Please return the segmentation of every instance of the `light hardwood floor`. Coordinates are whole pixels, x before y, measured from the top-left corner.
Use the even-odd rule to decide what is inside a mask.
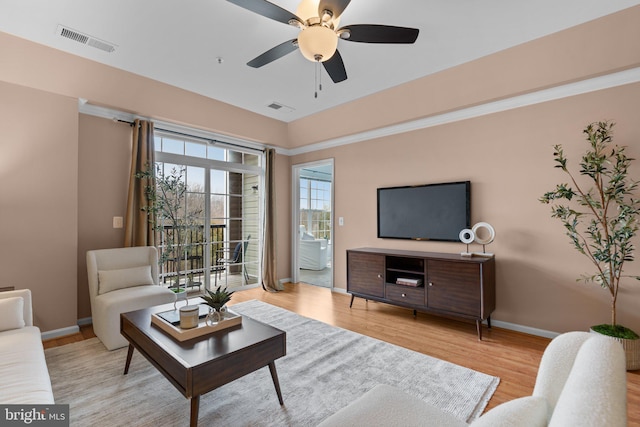
[[[541,356],[548,343],[548,339],[497,328],[484,330],[482,342],[477,340],[475,324],[440,318],[420,313],[415,318],[410,310],[356,298],[351,309],[349,307],[350,295],[332,293],[329,289],[303,284],[287,284],[284,291],[276,293],[265,292],[260,288],[236,292],[230,304],[256,299],[278,306],[305,316],[376,338],[491,375],[500,377],[500,383],[487,408],[492,408],[503,402],[531,394]],[[640,371],[627,372],[629,426],[640,426]],[[46,348],[83,340],[95,336],[91,327],[83,327],[79,334],[46,341]]]

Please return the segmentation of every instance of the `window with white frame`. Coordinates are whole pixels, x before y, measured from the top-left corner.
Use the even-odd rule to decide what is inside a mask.
[[[231,289],[258,283],[260,278],[261,226],[261,191],[264,174],[264,156],[262,152],[254,149],[234,146],[223,143],[156,130],[155,135],[156,162],[159,173],[168,174],[173,170],[182,171],[181,178],[185,182],[187,190],[183,212],[196,212],[195,218],[189,226],[188,245],[178,268],[185,273],[176,278],[174,260],[164,260],[161,266],[161,280],[169,286],[187,285],[187,290],[204,287],[211,289],[221,285]],[[157,232],[161,250],[167,250],[168,233],[176,232],[169,226],[164,226]]]
[[[307,178],[300,178],[300,225],[304,226],[306,231],[310,233],[316,238],[331,240],[331,182]]]

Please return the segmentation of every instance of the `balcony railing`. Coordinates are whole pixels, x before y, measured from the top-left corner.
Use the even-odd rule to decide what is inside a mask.
[[[205,267],[206,245],[209,244],[210,248],[209,254],[210,258],[208,263],[212,268],[212,274],[216,267],[217,255],[224,249],[225,235],[225,224],[212,224],[209,228],[208,244],[205,234],[204,226],[195,226],[190,228],[187,232],[187,237],[186,241],[191,242],[187,246],[185,258],[181,258],[179,267],[181,274],[180,281],[181,285],[185,285],[185,276],[193,279],[193,283],[199,282],[195,286],[203,285],[202,276],[205,272]],[[160,278],[162,282],[171,286],[175,286],[176,272],[175,259],[167,259],[162,264],[160,270]],[[173,226],[165,226],[160,234],[158,238],[161,243],[160,250],[164,251],[166,247],[167,236],[175,232]]]
[[[160,280],[166,286],[174,289],[177,285],[176,278],[179,282],[181,287],[186,287],[188,291],[202,291],[205,284],[206,275],[210,276],[209,283],[218,285],[223,284],[228,287],[233,288],[257,282],[256,276],[248,274],[247,262],[255,267],[256,261],[246,260],[247,254],[243,252],[240,260],[236,263],[218,263],[219,258],[229,258],[239,241],[229,241],[225,224],[214,224],[209,227],[208,242],[206,238],[204,226],[196,226],[189,229],[187,239],[190,243],[187,247],[185,257],[180,259],[180,277],[177,278],[176,272],[175,259],[167,259],[160,267]],[[162,252],[166,247],[167,236],[175,231],[172,226],[165,226],[157,240],[161,242],[160,249]],[[205,249],[208,244],[211,250]],[[210,259],[206,262],[207,255]]]

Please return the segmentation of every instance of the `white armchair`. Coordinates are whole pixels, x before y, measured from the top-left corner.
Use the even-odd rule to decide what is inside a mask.
[[[311,270],[321,270],[327,267],[328,253],[327,239],[315,239],[314,236],[306,231],[305,226],[301,225],[300,228],[299,255],[299,268]]]
[[[158,267],[158,253],[156,247],[139,247],[93,250],[87,252],[87,260],[88,282],[94,332],[109,351],[129,345],[127,341],[120,333],[120,313],[127,312],[176,301],[176,294],[167,288],[159,286]]]
[[[322,422],[318,427],[407,425],[449,427],[517,427],[536,426],[563,427],[569,426],[592,427],[623,427],[627,425],[627,391],[625,354],[621,344],[611,338],[586,332],[567,332],[554,338],[544,352],[539,368],[533,394],[505,402],[493,408],[469,424],[432,405],[389,385],[379,384],[363,395]]]

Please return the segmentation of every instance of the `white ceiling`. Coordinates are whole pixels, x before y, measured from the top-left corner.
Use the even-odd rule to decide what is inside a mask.
[[[296,37],[298,29],[255,14],[224,0],[0,0],[0,30],[45,45],[172,85],[270,117],[288,122],[516,45],[639,4],[640,0],[395,0],[353,0],[341,17],[341,26],[352,24],[383,24],[418,28],[421,32],[414,45],[383,45],[356,43],[340,40],[339,47],[349,79],[337,84],[332,83],[326,72],[322,70],[323,91],[314,99],[315,65],[304,59],[299,52],[294,52],[259,69],[246,66],[248,61],[278,44]],[[56,35],[59,24],[118,46],[113,53],[108,53]],[[280,7],[295,12],[298,0],[272,0]],[[274,101],[295,109],[290,112],[272,110],[266,106]]]

